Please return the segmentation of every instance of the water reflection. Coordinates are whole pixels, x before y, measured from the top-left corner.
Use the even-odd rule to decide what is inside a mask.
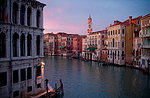
[[[133,69],[123,67],[103,66],[98,66],[97,62],[86,62],[75,59],[68,59],[64,57],[57,57],[52,56],[45,59],[46,64],[45,69],[45,77],[49,79],[52,86],[54,89],[54,83],[58,83],[59,85],[59,81],[60,77],[63,81],[64,85],[64,94],[65,92],[64,98],[101,98],[99,97],[106,98],[115,98],[122,97],[120,98],[137,97],[141,98],[149,97],[150,91],[150,77],[143,74],[141,71]]]

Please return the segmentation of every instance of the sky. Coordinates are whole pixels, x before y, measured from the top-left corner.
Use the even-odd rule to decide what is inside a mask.
[[[39,1],[42,3],[46,4],[46,6],[44,8],[43,17],[44,33],[48,33],[55,32],[53,33],[61,32],[65,32],[71,34],[79,34],[83,35],[87,34],[88,23],[88,19],[89,15],[90,14],[92,18],[92,27],[93,31],[98,31],[103,30],[111,24],[113,24],[114,19],[115,20],[123,21],[127,20],[131,15],[134,18],[139,16],[143,16],[149,14],[150,14],[150,0],[36,0]]]

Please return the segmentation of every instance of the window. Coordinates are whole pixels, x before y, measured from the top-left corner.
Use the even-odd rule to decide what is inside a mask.
[[[40,55],[40,35],[38,35],[36,39],[36,49],[37,55]]]
[[[28,68],[27,69],[27,79],[31,79],[32,77],[32,68],[30,67]]]
[[[39,76],[41,76],[41,66],[37,66],[36,73],[37,78]]]
[[[116,36],[117,34],[117,29],[116,31]]]
[[[124,29],[122,29],[122,35],[124,35]]]
[[[102,45],[104,45],[104,40],[102,40]]]
[[[122,56],[124,56],[124,51],[122,51]]]
[[[22,25],[26,24],[24,23],[25,17],[25,6],[23,4],[21,7],[20,20],[21,25]]]
[[[119,56],[119,50],[118,52],[118,58]]]
[[[124,60],[124,51],[122,51],[122,60]]]
[[[118,29],[118,34],[120,34],[120,29]]]
[[[13,73],[13,83],[15,83],[19,82],[19,77],[18,70],[14,70]]]
[[[6,57],[6,37],[4,33],[1,33],[0,36],[0,58]]]
[[[114,34],[114,29],[113,31],[113,36]]]
[[[29,92],[33,91],[32,90],[32,86],[29,86],[27,90]]]
[[[18,5],[15,1],[13,4],[13,23],[16,24],[17,24],[18,12]]]
[[[0,5],[0,22],[4,22],[5,20],[5,9],[7,6],[5,2],[7,1],[1,0]]]
[[[113,40],[113,48],[114,46],[115,41],[114,43],[114,37]]]
[[[27,12],[27,25],[30,26],[31,24],[31,9],[32,8],[28,7]]]
[[[37,10],[36,18],[37,24],[36,24],[38,28],[40,25],[40,12],[41,11]]]
[[[21,81],[27,80],[26,79],[26,70],[25,69],[21,69]]]
[[[8,85],[7,84],[7,72],[1,72],[0,75],[0,87]]]
[[[142,59],[142,65],[145,65],[145,59]]]
[[[20,46],[21,56],[25,56],[25,35],[23,33],[21,36],[20,42]]]
[[[41,88],[41,83],[39,83],[38,85],[37,83],[37,88]]]
[[[27,39],[27,55],[30,56],[31,56],[32,46],[32,40],[31,42],[32,38],[31,34],[28,34]]]
[[[122,48],[124,48],[124,40],[122,43]]]
[[[18,45],[18,40],[19,36],[16,32],[13,36],[13,57],[17,57],[18,55],[17,47]]]
[[[19,96],[19,90],[13,92],[13,97],[15,97]]]
[[[111,34],[112,36],[112,32],[111,30]]]

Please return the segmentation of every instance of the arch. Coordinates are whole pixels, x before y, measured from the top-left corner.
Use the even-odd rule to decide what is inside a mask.
[[[0,35],[0,58],[6,57],[6,37],[5,33],[2,32]]]
[[[23,34],[21,35],[20,44],[20,54],[21,56],[25,56],[25,35]]]
[[[40,10],[37,10],[36,19],[37,22],[36,23],[37,27],[41,26],[40,25]]]
[[[26,6],[22,5],[21,6],[20,19],[21,26],[22,25],[26,24],[24,23],[25,17],[25,7]]]
[[[27,56],[31,56],[32,48],[32,38],[31,34],[28,34],[27,39]]]
[[[40,35],[38,35],[36,39],[36,51],[37,53],[35,54],[40,55]]]
[[[18,12],[18,5],[15,1],[13,4],[13,23],[17,24]]]
[[[31,13],[31,9],[32,8],[28,7],[27,12],[27,25],[30,26],[31,26],[31,15],[32,11]]]
[[[18,55],[18,50],[17,52],[18,48],[17,50],[19,36],[17,33],[14,33],[13,36],[13,57],[17,57]]]

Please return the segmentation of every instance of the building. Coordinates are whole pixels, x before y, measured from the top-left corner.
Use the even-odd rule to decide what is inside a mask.
[[[149,73],[150,71],[150,14],[147,15],[141,18],[141,32],[140,36],[142,39],[141,50],[142,48],[141,60],[141,64],[143,69],[148,69],[149,67]]]
[[[132,19],[132,16],[129,16],[129,19],[121,23],[121,25],[124,25],[125,27],[125,64],[128,66],[133,66],[133,58],[134,60],[136,56],[136,61],[138,61],[138,59],[140,56],[140,51],[139,49],[135,51],[138,53],[134,56],[133,55],[133,51],[134,51],[136,50],[133,50],[137,48],[134,42],[136,42],[137,38],[138,40],[140,29],[141,31],[140,24],[140,18],[141,20],[142,16],[137,17]]]
[[[101,61],[105,63],[108,63],[108,50],[106,46],[102,49],[101,57]]]
[[[88,60],[96,60],[100,58],[101,57],[101,53],[102,49],[103,48],[105,43],[105,39],[107,39],[107,30],[98,31],[94,32],[92,32],[92,20],[91,16],[89,16],[88,21],[88,30],[87,37],[83,38],[83,43],[82,41],[83,46],[83,50],[82,54],[83,58],[87,59]]]
[[[57,38],[57,34],[51,33],[48,33],[44,34],[44,54],[47,55],[57,55],[58,54],[57,51],[57,44],[58,44],[57,40],[58,42]]]
[[[132,20],[132,16],[129,16],[129,19],[126,20],[122,22],[116,21],[114,21],[114,24],[109,26],[108,29],[108,59],[109,62],[112,63],[120,65],[124,65],[131,66],[133,65],[133,59],[135,59],[133,55],[133,45],[135,41],[138,36],[140,29],[140,20],[141,16],[137,17],[133,19]],[[136,48],[135,46],[134,44],[134,48]]]
[[[73,50],[71,51],[73,51],[72,55],[75,57],[80,57],[82,53],[82,36],[79,35],[73,38]]]
[[[113,25],[109,24],[111,25],[107,28],[108,30],[108,41],[107,39],[108,43],[108,47],[107,45],[108,53],[108,62],[111,63],[120,65],[124,65],[125,63],[125,26],[120,24],[122,23],[118,21],[114,21],[114,24]]]
[[[38,94],[44,92],[45,89],[44,84],[44,69],[43,56],[44,58],[43,51],[43,8],[46,5],[35,0],[3,0],[0,4],[0,57],[0,96],[3,98],[11,98],[15,97],[19,98],[24,97],[37,97]]]
[[[82,58],[85,59],[85,54],[87,47],[87,36],[86,35],[82,37]]]

